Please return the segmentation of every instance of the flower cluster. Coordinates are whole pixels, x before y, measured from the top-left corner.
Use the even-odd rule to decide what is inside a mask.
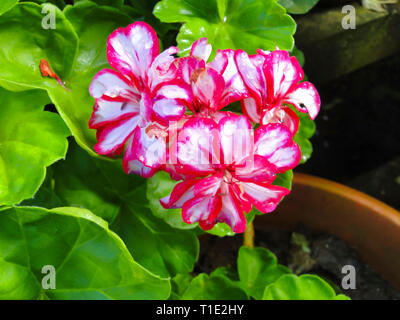
[[[94,78],[90,87],[90,93],[96,100],[89,127],[97,130],[98,143],[94,146],[97,153],[113,157],[123,153],[123,166],[126,173],[135,173],[147,178],[152,176],[159,170],[167,171],[174,180],[181,180],[172,191],[171,195],[159,201],[166,208],[182,208],[182,219],[188,223],[198,222],[203,229],[210,229],[218,222],[225,222],[237,233],[243,232],[246,225],[245,215],[255,206],[262,213],[272,212],[284,195],[288,194],[290,190],[272,184],[277,175],[295,167],[300,162],[300,149],[292,139],[298,128],[299,119],[289,105],[294,106],[299,112],[307,112],[313,120],[318,113],[320,106],[319,94],[311,83],[303,81],[303,72],[295,57],[290,57],[286,51],[279,50],[268,52],[260,50],[253,56],[241,50],[219,50],[212,61],[208,61],[213,49],[205,37],[193,43],[189,57],[176,58],[177,48],[171,47],[160,53],[157,36],[152,28],[144,22],[135,22],[127,27],[115,30],[108,39],[107,52],[109,64],[115,69],[103,69]],[[244,115],[220,110],[235,101],[240,101]]]

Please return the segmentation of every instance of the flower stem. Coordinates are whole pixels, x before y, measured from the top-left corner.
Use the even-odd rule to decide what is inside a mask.
[[[253,222],[249,222],[251,223],[248,223],[246,228],[244,232],[243,245],[250,248],[254,248],[254,229]]]

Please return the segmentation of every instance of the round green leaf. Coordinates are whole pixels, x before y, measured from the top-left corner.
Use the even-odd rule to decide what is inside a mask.
[[[265,287],[279,279],[281,276],[291,273],[289,269],[281,265],[278,265],[276,256],[268,250],[260,247],[256,248],[241,247],[239,251],[237,264],[238,268],[238,272],[241,284],[248,294],[256,299],[262,299]]]
[[[193,0],[162,0],[155,6],[153,14],[163,22],[180,22],[184,24],[181,28],[177,38],[178,46],[181,51],[181,55],[189,54],[191,43],[202,37],[206,37],[213,46],[213,54],[219,49],[242,49],[250,53],[255,53],[257,48],[268,50],[274,50],[277,46],[283,50],[291,50],[294,43],[293,37],[296,27],[295,22],[275,0],[234,0],[230,1],[212,0],[201,1]]]
[[[248,298],[247,294],[236,284],[225,277],[219,276],[209,276],[203,273],[194,278],[182,296],[182,300],[247,300]]]
[[[81,149],[76,146],[72,145],[67,156],[67,160],[58,163],[54,166],[55,192],[65,205],[86,208],[110,222],[111,228],[123,239],[135,260],[155,274],[165,277],[172,276],[178,273],[186,273],[191,271],[198,256],[199,246],[198,239],[192,231],[180,230],[173,228],[161,219],[154,216],[149,208],[149,204],[146,198],[146,186],[145,179],[135,175],[126,175],[123,171],[120,161],[106,161],[91,157]]]
[[[0,287],[0,298],[5,299],[36,299],[40,298],[61,299],[164,299],[168,297],[170,292],[169,281],[158,278],[150,273],[135,262],[121,240],[116,234],[109,230],[105,221],[97,217],[87,210],[75,208],[59,208],[51,210],[32,207],[1,208],[0,215]],[[47,265],[53,266],[55,270],[55,289],[43,288],[42,283],[43,277],[42,268]]]
[[[18,93],[12,93],[0,88],[0,205],[13,205],[33,196],[40,186],[46,176],[46,167],[58,160],[64,158],[66,153],[68,144],[67,137],[70,133],[61,118],[56,114],[44,111],[44,106],[50,102],[45,92],[36,90]]]
[[[337,295],[332,287],[325,281],[315,275],[306,274],[301,276],[291,275],[285,275],[281,277],[275,282],[266,287],[263,296],[263,300],[348,300],[349,298],[341,294]]]
[[[77,51],[78,39],[71,25],[60,10],[54,6],[49,4],[45,5],[54,13],[55,25],[56,29],[46,29],[42,27],[42,21],[47,15],[42,13],[42,6],[32,3],[20,3],[6,13],[0,16],[0,64],[4,66],[0,70],[0,80],[3,82],[10,82],[14,84],[29,88],[52,88],[58,86],[56,80],[42,76],[39,69],[40,61],[43,59],[49,62],[54,72],[55,72],[64,80],[70,73],[75,60],[75,56]]]
[[[17,91],[30,88],[39,88],[47,90],[59,113],[69,127],[77,142],[91,154],[96,155],[92,148],[96,142],[95,131],[88,128],[88,121],[93,110],[94,100],[89,94],[88,89],[93,77],[99,70],[108,66],[106,54],[106,40],[110,33],[119,27],[125,26],[133,22],[131,18],[116,8],[105,6],[100,6],[90,1],[85,1],[72,6],[66,6],[64,13],[54,6],[46,3],[46,8],[55,13],[55,29],[43,29],[41,20],[47,15],[42,13],[43,6],[32,3],[20,3],[11,10],[0,17],[0,64],[7,67],[0,69],[0,85],[10,90]],[[65,88],[58,84],[56,80],[48,77],[42,77],[39,67],[41,59],[47,60],[54,72],[64,81]]]

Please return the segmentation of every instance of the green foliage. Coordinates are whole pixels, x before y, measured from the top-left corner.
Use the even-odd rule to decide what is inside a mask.
[[[197,276],[192,280],[190,284],[184,292],[181,299],[184,300],[247,300],[248,298],[247,294],[236,284],[225,277],[220,276],[216,275],[208,275],[203,273]]]
[[[181,55],[188,55],[193,41],[205,36],[213,46],[213,54],[219,49],[242,49],[250,53],[255,53],[257,48],[261,48],[265,50],[274,50],[276,46],[284,50],[292,50],[294,42],[293,37],[296,27],[294,20],[286,14],[285,9],[277,4],[275,0],[234,0],[230,1],[216,0],[199,1],[195,0],[162,0],[155,6],[153,14],[163,22],[179,22],[183,23],[177,38],[178,46],[181,51]]]
[[[278,3],[285,7],[289,13],[296,14],[304,14],[310,11],[319,1],[320,0],[279,0]]]
[[[214,49],[241,48],[253,54],[257,48],[272,50],[277,46],[291,51],[303,64],[304,56],[294,45],[293,36],[297,25],[276,0],[161,0],[82,0],[78,1],[52,0],[19,1],[15,0],[0,0],[0,120],[0,299],[230,299],[303,297],[298,291],[307,283],[302,277],[286,280],[288,269],[278,264],[274,255],[264,248],[240,248],[237,272],[229,267],[219,267],[210,274],[191,275],[199,253],[198,233],[203,233],[196,224],[188,225],[182,221],[180,209],[164,210],[158,200],[169,194],[176,183],[165,173],[159,173],[147,180],[123,172],[120,160],[103,159],[92,150],[96,140],[95,131],[88,128],[88,121],[93,110],[94,99],[89,95],[88,88],[93,77],[100,69],[109,68],[106,55],[106,41],[111,31],[139,20],[147,21],[158,33],[162,47],[178,44],[182,55],[186,55],[193,41],[207,36]],[[309,140],[315,130],[315,125],[306,115],[300,114],[300,129],[295,138],[301,149],[303,162],[309,158],[312,150]],[[42,289],[43,265],[54,265],[57,275],[56,290]],[[345,297],[333,295],[323,280],[311,280],[316,297]],[[63,82],[63,87],[55,79],[42,76],[39,66],[44,59]],[[234,236],[229,226],[220,222],[208,233],[219,236]],[[278,175],[273,183],[290,189],[293,172]],[[48,12],[55,12],[56,29],[45,29],[41,23]],[[290,11],[305,10],[308,1],[302,0],[294,7],[288,7],[288,1],[280,0]],[[57,112],[43,111],[47,104],[54,104]],[[249,223],[257,213],[254,209],[246,217]],[[71,140],[67,156],[68,139],[71,133],[78,145]],[[285,287],[295,291],[285,294]]]
[[[108,35],[116,28],[131,23],[133,19],[114,8],[104,6],[100,7],[92,2],[88,1],[66,7],[64,13],[54,6],[56,17],[56,29],[44,30],[39,22],[43,19],[42,6],[32,3],[20,3],[10,11],[0,17],[0,64],[8,67],[0,69],[0,85],[12,91],[34,88],[38,88],[46,90],[61,116],[70,129],[76,140],[83,148],[95,155],[92,148],[96,141],[95,132],[89,129],[87,123],[92,111],[94,100],[89,96],[88,88],[91,81],[96,72],[108,66],[105,47]],[[39,64],[42,59],[47,60],[55,73],[62,79],[68,89],[63,88],[53,79],[40,75]]]
[[[272,283],[266,287],[263,296],[263,300],[349,300],[349,298],[342,294],[337,295],[332,287],[325,281],[316,275],[306,274],[299,276],[294,275],[285,275],[279,278],[276,282]]]
[[[267,249],[260,247],[253,248],[241,247],[238,254],[237,267],[237,272],[229,267],[219,267],[209,275],[203,273],[194,278],[188,274],[175,276],[172,282],[172,292],[170,299],[178,300],[181,299],[195,299],[193,300],[210,299],[220,300],[227,299],[245,299],[242,294],[247,294],[248,296],[257,300],[349,300],[348,297],[342,294],[336,294],[334,289],[324,280],[316,275],[308,274],[304,274],[300,276],[293,275],[290,270],[286,267],[277,263],[277,259],[275,255]]]
[[[44,106],[50,101],[45,93],[37,90],[18,93],[12,93],[0,88],[0,205],[13,205],[33,196],[39,188],[46,176],[46,167],[58,160],[64,158],[67,150],[67,138],[69,132],[60,117],[56,114],[44,111]]]
[[[155,274],[166,277],[191,271],[198,255],[199,246],[197,238],[193,232],[175,229],[160,219],[153,215],[146,200],[146,187],[145,180],[138,176],[127,175],[123,172],[121,163],[101,160],[91,157],[85,152],[76,146],[71,146],[66,161],[57,163],[55,167],[55,191],[58,197],[63,201],[63,205],[86,208],[109,222],[111,228],[122,238],[135,260]]]
[[[4,13],[9,10],[18,3],[18,0],[2,0],[2,2],[0,2],[0,15]]]
[[[281,265],[278,265],[276,256],[271,252],[263,248],[256,248],[252,249],[245,247],[241,247],[238,256],[238,272],[240,280],[243,286],[250,295],[256,299],[262,299],[265,287],[279,279],[282,275],[290,273],[289,269]]]
[[[168,297],[170,290],[169,282],[151,274],[134,261],[120,238],[113,232],[109,230],[105,221],[94,215],[89,210],[74,208],[60,208],[49,210],[32,207],[1,208],[0,211],[0,293],[0,297],[8,299],[116,299],[162,299]],[[56,271],[56,289],[43,289],[41,283],[44,276],[41,269],[46,265],[53,265]]]

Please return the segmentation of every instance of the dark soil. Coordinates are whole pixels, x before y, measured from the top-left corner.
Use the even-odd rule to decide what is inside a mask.
[[[330,234],[313,232],[300,225],[294,232],[276,229],[256,231],[255,245],[267,248],[276,254],[279,263],[289,267],[295,274],[311,273],[317,274],[327,280],[337,290],[356,300],[400,300],[400,293],[384,280],[374,270],[361,260],[355,250],[342,240]],[[200,238],[200,256],[194,272],[204,272],[209,274],[218,267],[224,266],[236,269],[237,252],[242,244],[242,237],[228,237],[222,238],[205,236]],[[341,286],[342,278],[346,275],[341,272],[344,265],[353,265],[356,271],[356,289],[343,290]]]

